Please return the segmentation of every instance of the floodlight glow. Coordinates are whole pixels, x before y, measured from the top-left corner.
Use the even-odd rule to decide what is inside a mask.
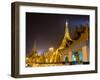
[[[50,46],[49,51],[54,51],[54,49],[55,48],[51,47]]]
[[[66,21],[66,26],[68,26],[68,21]]]

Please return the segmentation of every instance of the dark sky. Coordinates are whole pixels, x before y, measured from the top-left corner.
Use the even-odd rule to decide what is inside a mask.
[[[67,20],[69,24],[69,26],[70,32],[74,32],[73,31],[77,25],[84,24],[88,23],[89,25],[89,16],[87,15],[69,15],[65,14],[67,15],[63,14],[53,14],[37,13],[26,13],[26,53],[31,53],[33,45],[34,45],[34,41],[36,41],[36,43],[37,49],[39,53],[42,53],[50,47],[52,47],[57,48],[60,44],[63,38],[64,34],[65,24]]]

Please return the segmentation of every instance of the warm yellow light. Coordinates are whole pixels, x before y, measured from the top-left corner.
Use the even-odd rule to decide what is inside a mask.
[[[53,49],[55,48],[51,47],[50,46],[49,51],[53,52],[55,50]]]
[[[66,26],[68,26],[68,22],[66,20]]]
[[[26,57],[26,61],[27,60],[30,58]]]
[[[26,68],[28,65],[29,64],[25,64]]]

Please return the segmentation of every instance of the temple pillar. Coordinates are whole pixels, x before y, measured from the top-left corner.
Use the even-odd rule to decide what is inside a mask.
[[[69,51],[68,54],[69,58],[69,62],[73,61],[72,60],[72,51]]]
[[[88,62],[88,55],[87,46],[83,46],[82,49],[83,62]]]

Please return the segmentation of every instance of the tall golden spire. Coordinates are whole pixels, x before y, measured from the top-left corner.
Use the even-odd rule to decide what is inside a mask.
[[[63,38],[70,40],[72,40],[70,36],[68,26],[68,22],[66,21],[65,33],[65,37]]]
[[[62,49],[66,47],[66,44],[68,44],[68,41],[72,41],[71,37],[70,36],[68,26],[68,22],[66,21],[65,31],[64,36],[64,37],[60,46],[59,49]]]
[[[64,37],[61,44],[59,48],[55,50],[57,51],[53,52],[53,54],[50,59],[50,62],[57,61],[59,60],[57,60],[58,58],[59,55],[60,57],[59,50],[65,49],[63,48],[66,48],[66,45],[69,45],[68,41],[72,41],[71,37],[70,36],[68,26],[68,22],[66,21],[65,31],[64,36]]]

